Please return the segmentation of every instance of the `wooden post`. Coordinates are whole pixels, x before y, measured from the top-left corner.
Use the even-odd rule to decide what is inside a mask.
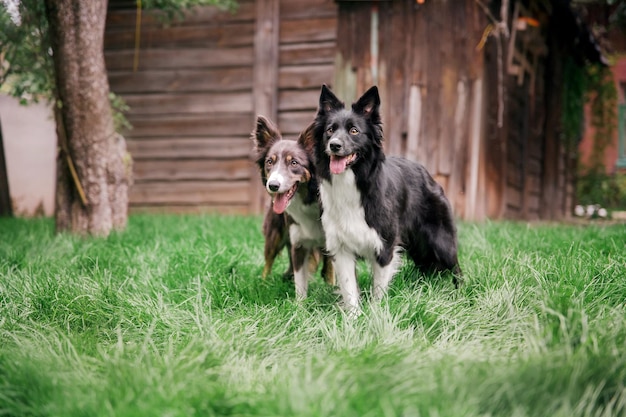
[[[447,195],[457,217],[461,211],[461,183],[464,172],[465,164],[465,160],[462,155],[465,149],[465,142],[467,138],[467,126],[468,102],[469,98],[468,87],[469,81],[465,78],[461,78],[457,84],[457,101],[454,113],[454,119],[452,149],[452,169],[448,186]]]
[[[387,91],[385,100],[387,100],[384,120],[385,140],[385,151],[390,155],[403,155],[403,135],[407,129],[406,124],[408,96],[407,62],[407,43],[411,40],[411,35],[407,30],[409,20],[415,18],[415,14],[410,12],[413,10],[407,7],[408,2],[391,2],[382,6],[380,16],[381,22],[387,22],[390,38],[385,39],[385,27],[381,33],[381,39],[385,42],[381,45],[380,54],[381,61],[387,61],[384,69],[387,73],[385,79]]]
[[[559,160],[561,154],[560,146],[561,142],[559,135],[562,113],[562,94],[553,93],[546,96],[546,116],[543,146],[543,160],[539,218],[547,220],[557,220],[560,216],[561,201],[557,198],[559,185]],[[550,52],[547,63],[548,73],[546,77],[546,91],[563,92],[563,52],[558,47],[554,32],[549,32]]]
[[[479,197],[479,186],[481,185],[480,176],[481,170],[480,168],[482,148],[481,144],[482,140],[483,110],[483,91],[482,78],[479,77],[473,81],[472,95],[473,95],[470,124],[469,147],[469,170],[465,216],[466,220],[481,220],[484,218],[484,196]],[[481,197],[483,201],[478,201]]]
[[[422,96],[420,87],[416,85],[411,85],[409,91],[409,100],[407,124],[407,144],[406,157],[411,160],[418,161],[420,156],[425,156],[419,153],[422,145],[420,140],[422,116]]]
[[[258,115],[263,115],[277,122],[278,75],[279,51],[279,0],[256,0],[256,24],[254,42],[254,72],[253,76],[254,118]],[[261,213],[267,194],[263,192],[257,167],[252,164],[251,179],[250,212],[256,214]],[[250,125],[254,127],[254,119]]]
[[[2,134],[1,123],[0,124],[0,216],[13,216],[8,179],[8,175],[6,165],[5,155],[3,143],[3,138]]]

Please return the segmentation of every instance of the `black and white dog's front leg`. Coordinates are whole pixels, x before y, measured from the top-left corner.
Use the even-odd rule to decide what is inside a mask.
[[[356,275],[356,259],[353,254],[344,250],[339,250],[334,256],[334,265],[336,280],[339,287],[345,309],[349,314],[356,315],[360,315],[359,292]]]
[[[396,247],[388,249],[386,254],[379,254],[372,263],[373,276],[372,289],[372,298],[376,301],[380,301],[384,297],[387,292],[388,287],[399,267],[401,263],[400,247]]]

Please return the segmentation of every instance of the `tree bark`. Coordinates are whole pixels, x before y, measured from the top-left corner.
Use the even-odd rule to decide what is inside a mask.
[[[131,177],[130,162],[124,138],[115,132],[109,98],[109,85],[104,61],[103,44],[107,5],[107,0],[45,0],[47,20],[49,24],[55,73],[57,104],[55,111],[59,152],[57,158],[57,180],[55,218],[57,231],[68,231],[79,234],[108,235],[112,229],[121,229],[126,226],[128,206],[128,189]]]

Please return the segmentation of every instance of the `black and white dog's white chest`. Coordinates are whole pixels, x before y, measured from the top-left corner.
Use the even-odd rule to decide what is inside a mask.
[[[349,168],[342,174],[333,176],[332,182],[324,179],[320,185],[320,195],[323,209],[322,222],[326,235],[326,248],[332,255],[342,252],[347,252],[373,260],[381,251],[384,245],[379,233],[366,222],[364,208],[362,204],[361,194],[357,187],[354,172]]]

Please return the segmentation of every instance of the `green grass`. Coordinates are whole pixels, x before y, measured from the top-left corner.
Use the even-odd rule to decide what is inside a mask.
[[[404,266],[381,304],[364,303],[364,313],[356,319],[346,318],[337,307],[338,296],[316,275],[305,303],[296,302],[292,286],[279,278],[287,265],[283,255],[269,280],[261,281],[263,244],[260,218],[203,216],[132,216],[128,230],[103,239],[54,236],[52,220],[0,219],[0,416],[534,416],[626,416],[626,226],[595,226],[528,225],[515,223],[460,224],[460,258],[467,284],[456,291],[447,277],[416,277],[408,265]],[[366,293],[369,288],[369,272],[360,264],[358,281]]]

